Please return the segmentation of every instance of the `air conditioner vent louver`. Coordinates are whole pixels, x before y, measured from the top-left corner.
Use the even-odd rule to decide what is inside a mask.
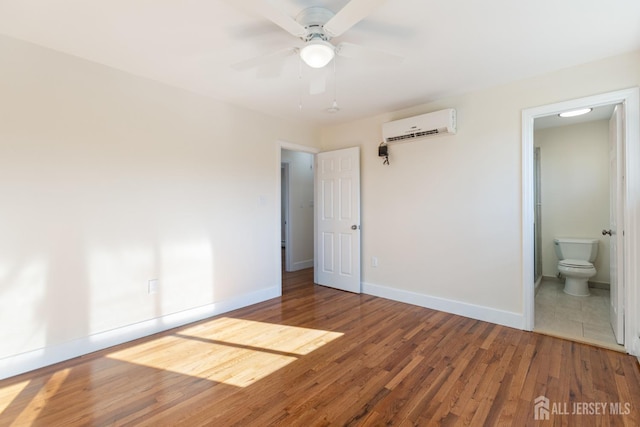
[[[412,133],[393,137],[389,137],[387,140],[387,143],[405,140],[418,138],[426,136],[440,133],[441,132],[437,129],[433,129],[433,130],[417,132]]]
[[[448,109],[435,112],[383,124],[383,135],[385,143],[403,142],[436,135],[449,134],[456,134],[456,113],[454,109]]]

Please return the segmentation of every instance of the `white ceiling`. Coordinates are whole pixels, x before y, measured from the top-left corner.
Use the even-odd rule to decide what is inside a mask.
[[[550,128],[584,123],[601,120],[609,120],[613,113],[615,106],[613,103],[612,105],[608,105],[595,107],[591,107],[593,110],[586,114],[578,116],[566,118],[559,117],[558,113],[547,116],[536,118],[534,122],[534,129],[538,130]]]
[[[305,67],[301,81],[298,76],[299,62],[295,56],[283,59],[280,77],[269,77],[270,69],[235,71],[231,65],[247,59],[300,45],[300,41],[264,18],[235,6],[238,0],[0,0],[0,33],[252,109],[317,125],[337,123],[412,106],[447,96],[492,86],[640,49],[640,0],[542,0],[525,2],[512,0],[388,0],[362,21],[331,42],[338,43],[344,41],[399,54],[405,58],[401,64],[380,64],[341,58],[337,62],[337,100],[341,110],[333,115],[325,111],[333,100],[332,66],[315,73],[328,72],[327,92],[319,95],[308,95],[309,81],[318,77]],[[348,0],[274,0],[291,16],[308,7],[321,5],[338,12]]]

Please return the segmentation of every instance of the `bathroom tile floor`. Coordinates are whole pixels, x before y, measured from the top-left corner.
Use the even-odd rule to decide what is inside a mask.
[[[564,284],[554,281],[542,280],[536,292],[535,301],[535,332],[542,333],[624,352],[624,347],[617,344],[609,320],[609,290],[590,288],[591,295],[587,297],[577,297],[563,293]]]

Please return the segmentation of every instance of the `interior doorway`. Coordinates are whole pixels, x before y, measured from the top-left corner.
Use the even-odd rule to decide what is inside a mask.
[[[320,151],[314,148],[280,141],[277,143],[278,191],[280,202],[280,213],[278,231],[280,261],[281,283],[284,272],[293,272],[308,269],[314,266],[315,253],[314,236],[315,232],[314,217],[314,162],[315,154]]]
[[[277,226],[279,245],[279,271],[281,284],[285,272],[312,270],[315,283],[351,292],[361,293],[360,216],[360,148],[354,147],[322,152],[314,148],[283,142],[277,142],[277,185],[281,208]],[[283,185],[283,164],[288,165],[288,185]],[[282,250],[282,240],[285,236],[285,251]]]
[[[290,272],[313,267],[314,261],[314,237],[313,233],[314,225],[314,155],[308,153],[283,149],[281,158],[283,175],[281,196],[282,200],[281,222],[283,226],[283,230],[285,258],[285,271]]]
[[[627,304],[627,307],[618,307],[620,316],[624,316],[624,347],[627,352],[636,355],[640,354],[640,342],[638,338],[637,313],[639,305],[637,275],[637,266],[629,260],[636,259],[639,236],[638,218],[633,207],[640,199],[640,189],[638,167],[640,150],[638,114],[639,110],[639,90],[634,88],[528,109],[523,111],[523,149],[522,153],[523,211],[523,269],[524,329],[533,331],[535,315],[535,235],[536,231],[535,218],[536,214],[535,179],[534,122],[545,117],[555,117],[561,112],[587,107],[591,108],[620,104],[624,106],[623,125],[621,129],[623,136],[622,150],[626,156],[621,165],[620,176],[627,178],[621,183],[623,198],[619,237],[624,233],[624,239],[618,246],[621,259],[626,260],[623,271],[619,272],[618,291],[621,296],[620,304]]]
[[[617,141],[610,142],[610,120],[616,110],[612,104],[595,108],[581,116],[562,119],[557,116],[536,117],[534,124],[534,152],[535,234],[536,286],[534,312],[534,331],[621,351],[622,335],[614,333],[609,314],[612,298],[616,295],[617,283],[611,273],[616,265],[615,253],[611,257],[611,246],[615,246],[616,236],[601,235],[601,230],[610,228],[611,215],[616,216],[616,209],[611,209],[611,189],[619,188],[616,168],[611,168],[609,158],[622,160],[623,153],[618,154]],[[565,292],[565,281],[569,283],[564,262],[573,265],[576,261],[564,261],[563,267],[559,267],[560,259],[577,259],[586,264],[580,273],[589,272],[584,284],[587,296],[575,296],[583,294],[570,285],[569,293]],[[585,242],[580,247],[590,249],[593,259],[582,258],[578,255],[559,257],[558,250],[574,239]]]

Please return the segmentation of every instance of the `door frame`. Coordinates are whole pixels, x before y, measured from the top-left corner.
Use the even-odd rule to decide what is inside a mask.
[[[623,219],[624,239],[623,250],[624,268],[622,286],[626,301],[631,307],[624,308],[625,338],[625,348],[627,352],[640,357],[640,329],[638,312],[640,308],[639,271],[635,262],[640,252],[640,89],[635,87],[627,89],[556,103],[526,109],[522,110],[522,242],[523,330],[532,331],[534,326],[534,266],[533,245],[534,208],[533,175],[534,119],[574,109],[624,103],[623,129],[625,136],[624,163],[625,185],[623,191]]]

